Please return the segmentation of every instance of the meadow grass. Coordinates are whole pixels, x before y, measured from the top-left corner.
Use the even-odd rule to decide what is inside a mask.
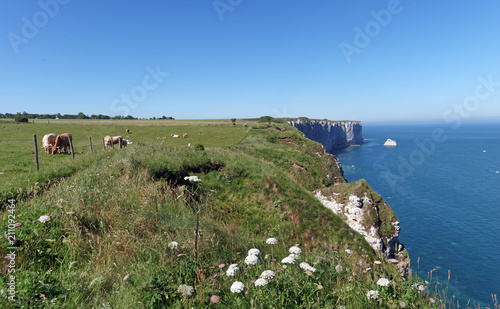
[[[95,154],[103,154],[102,138],[107,135],[113,136],[120,135],[134,143],[148,143],[152,145],[185,146],[189,143],[193,145],[202,144],[206,147],[222,147],[234,144],[244,138],[246,132],[242,126],[223,125],[155,126],[132,126],[122,125],[118,120],[116,125],[90,125],[66,124],[62,121],[49,123],[3,124],[3,137],[0,143],[0,201],[15,197],[20,190],[23,192],[36,190],[35,185],[71,175],[75,171],[96,161],[104,155],[93,157],[89,160],[90,149],[88,136],[92,137],[93,150]],[[75,155],[75,161],[71,160],[71,156],[61,154],[55,155],[48,155],[41,149],[43,136],[49,133],[72,133]],[[33,137],[34,133],[37,137],[40,172],[36,172]],[[188,132],[189,138],[172,138],[170,134],[183,134]],[[130,134],[125,133],[127,128],[131,129]]]
[[[319,145],[303,138],[289,126],[278,125],[256,125],[247,132],[241,126],[179,127],[174,133],[189,132],[189,139],[156,140],[156,128],[129,127],[136,140],[124,149],[83,153],[84,141],[77,141],[75,161],[66,155],[48,156],[55,173],[49,180],[40,179],[39,192],[15,196],[15,218],[9,217],[9,206],[1,212],[0,230],[9,231],[9,218],[19,224],[15,229],[16,241],[10,245],[2,232],[0,257],[10,254],[9,246],[18,247],[15,262],[15,301],[9,301],[9,259],[3,259],[0,286],[0,308],[325,308],[445,308],[450,306],[445,296],[446,286],[431,292],[428,287],[438,282],[431,274],[428,286],[412,274],[402,277],[398,269],[370,247],[363,237],[348,227],[340,218],[324,207],[312,194],[313,189],[330,185],[364,193],[369,187],[347,185],[337,170],[334,157],[323,152]],[[294,264],[286,264],[281,261],[290,254],[289,248],[297,243],[303,252]],[[266,286],[256,287],[255,282],[264,270],[272,270],[276,276]],[[247,265],[244,261],[250,248],[259,248],[258,265]],[[73,127],[73,136],[84,136],[101,128]],[[241,272],[233,277],[226,274],[229,264],[237,264]],[[194,287],[192,296],[183,295],[178,289],[183,284]],[[237,280],[246,286],[240,293],[231,293],[231,286]],[[305,261],[317,270],[307,272],[298,266]],[[205,150],[185,145],[189,142],[204,144]],[[376,284],[380,278],[391,280],[387,287]],[[367,297],[368,291],[378,291],[378,297],[372,300]],[[202,182],[194,183],[184,178],[197,175]],[[278,238],[277,245],[266,244],[267,237]],[[125,128],[105,128],[119,134]],[[168,246],[173,240],[179,244],[174,250]],[[213,294],[219,299],[217,305],[210,300]],[[42,223],[41,216],[49,216],[50,220]],[[64,165],[72,167],[69,171],[63,170]]]

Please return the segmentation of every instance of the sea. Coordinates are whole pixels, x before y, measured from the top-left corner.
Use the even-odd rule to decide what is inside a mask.
[[[468,303],[471,308],[474,303],[494,307],[492,293],[500,300],[500,123],[440,124],[414,124],[363,124],[363,145],[337,149],[332,153],[338,157],[343,168],[345,178],[349,181],[364,179],[391,207],[399,218],[401,229],[399,238],[409,252],[412,271],[418,273],[422,280],[430,280],[429,274],[433,269],[431,284],[436,279],[446,288],[448,301],[465,308]],[[383,146],[387,138],[397,141],[397,147]]]

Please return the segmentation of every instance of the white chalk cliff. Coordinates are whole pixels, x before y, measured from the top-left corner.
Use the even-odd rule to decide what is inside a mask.
[[[354,230],[361,234],[374,250],[382,252],[386,258],[392,259],[405,248],[398,239],[400,229],[399,222],[393,211],[378,194],[373,191],[363,179],[353,184],[341,182],[336,182],[335,185],[316,190],[313,192],[322,204],[336,214]],[[305,137],[322,144],[327,152],[332,153],[335,148],[352,145],[359,145],[363,144],[362,131],[362,123],[358,121],[330,121],[310,120],[306,118],[300,118],[288,123],[303,133]],[[343,176],[343,172],[340,163],[336,160],[337,167]],[[348,189],[351,193],[345,193]]]
[[[404,247],[399,241],[398,237],[400,229],[399,221],[390,222],[393,227],[393,234],[389,236],[384,237],[380,235],[380,227],[375,224],[368,224],[366,218],[370,216],[368,213],[372,207],[376,212],[378,217],[379,212],[377,205],[368,197],[361,197],[351,194],[347,203],[343,203],[336,201],[340,198],[340,193],[327,194],[325,196],[321,190],[316,190],[314,193],[321,203],[326,207],[342,218],[350,227],[362,235],[372,248],[383,253],[386,258],[394,258],[396,253],[400,252]]]
[[[304,136],[314,141],[321,143],[325,148],[327,152],[331,152],[335,148],[351,145],[360,145],[363,143],[362,132],[362,123],[359,121],[332,121],[306,120],[298,119],[293,121],[289,121],[289,124],[293,126],[303,133]]]

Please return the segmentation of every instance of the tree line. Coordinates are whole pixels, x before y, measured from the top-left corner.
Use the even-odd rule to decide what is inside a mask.
[[[17,112],[16,114],[10,113],[0,113],[0,118],[12,118],[16,120],[16,122],[26,122],[30,119],[119,119],[134,120],[139,118],[134,117],[131,115],[124,116],[120,115],[113,116],[98,114],[99,115],[93,114],[89,116],[80,111],[77,115],[71,114],[67,114],[61,115],[60,113],[52,114],[43,114],[29,113],[25,112]],[[162,116],[157,118],[155,117],[148,118],[151,120],[161,119],[168,120],[173,120],[173,117]]]

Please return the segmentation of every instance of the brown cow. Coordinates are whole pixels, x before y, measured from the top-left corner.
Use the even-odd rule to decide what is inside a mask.
[[[68,150],[68,149],[70,146],[70,139],[72,138],[71,134],[67,133],[63,133],[65,134],[58,135],[52,148],[52,154],[53,154],[57,153],[58,149],[60,151],[63,147],[65,153],[69,153]]]

